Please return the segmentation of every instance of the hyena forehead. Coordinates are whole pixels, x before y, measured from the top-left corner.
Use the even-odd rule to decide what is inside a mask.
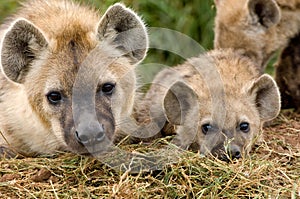
[[[107,66],[105,64],[97,66],[93,65],[84,65],[80,66],[72,65],[72,63],[68,64],[64,62],[63,63],[59,63],[60,59],[57,60],[58,64],[55,64],[54,67],[44,67],[47,71],[42,73],[43,75],[39,78],[41,82],[45,82],[45,87],[44,94],[54,90],[63,91],[65,95],[69,96],[72,95],[72,90],[75,82],[84,79],[85,85],[81,85],[84,90],[84,86],[94,86],[96,89],[102,85],[106,83],[118,84],[122,81],[119,80],[125,79],[128,81],[128,85],[133,84],[135,79],[134,70],[129,66],[128,60],[120,58]],[[82,75],[81,71],[90,71],[83,75]],[[97,71],[98,68],[101,72]],[[102,70],[100,69],[105,68]]]
[[[260,120],[259,113],[255,104],[255,100],[253,97],[245,95],[241,95],[239,96],[234,96],[226,97],[226,102],[225,106],[226,112],[225,110],[226,115],[225,124],[224,122],[224,127],[231,128],[237,128],[242,122],[246,122],[252,124],[256,126],[259,126],[261,121]]]
[[[241,122],[247,122],[259,126],[261,121],[260,120],[258,111],[255,104],[255,99],[242,91],[238,93],[227,93],[224,98],[217,101],[219,105],[213,104],[211,99],[200,103],[201,115],[201,120],[200,124],[202,125],[207,123],[215,125],[221,129],[225,129],[229,130],[235,129]],[[226,91],[226,86],[225,89]]]
[[[258,113],[262,114],[264,109],[273,109],[267,102],[274,103],[274,112],[277,111],[279,101],[278,98],[279,94],[278,89],[271,77],[267,76],[262,76],[260,77],[258,68],[255,65],[250,59],[233,50],[227,49],[223,50],[216,50],[189,60],[187,64],[181,65],[175,69],[185,71],[185,80],[193,89],[199,97],[201,114],[207,111],[211,114],[216,114],[216,116],[221,113],[225,115],[234,115],[234,113],[241,113],[245,112],[245,116],[250,113],[254,119]],[[209,56],[213,61],[208,65],[201,67],[203,57],[204,57]],[[201,70],[196,73],[194,68],[197,68],[200,65]],[[272,95],[275,99],[269,99]],[[260,117],[264,118],[265,116]]]
[[[212,51],[207,54],[207,56],[213,57],[212,58],[217,69],[224,84],[230,84],[227,86],[231,86],[230,85],[234,88],[241,89],[246,84],[251,81],[260,74],[259,71],[257,64],[247,57],[243,56],[243,51],[239,51],[231,49],[227,49],[225,50],[219,49],[221,50]]]
[[[17,15],[30,21],[34,24],[38,24],[38,26],[43,32],[45,36],[52,45],[53,50],[56,44],[57,45],[56,49],[60,49],[68,43],[70,42],[70,38],[77,38],[73,36],[81,36],[74,40],[79,41],[84,34],[88,38],[96,38],[97,23],[98,25],[100,18],[100,14],[90,7],[76,4],[74,2],[65,0],[53,0],[49,1],[41,0],[34,0],[25,2],[22,8],[17,14]]]
[[[105,20],[107,20],[105,17],[101,19],[102,23],[99,24],[100,17],[95,13],[88,11],[87,16],[81,14],[87,12],[87,8],[78,7],[78,11],[76,6],[65,4],[61,4],[60,1],[52,1],[48,8],[45,4],[42,10],[54,11],[59,13],[58,7],[70,6],[70,12],[63,15],[66,19],[61,22],[57,21],[57,18],[53,16],[54,22],[49,19],[50,23],[44,23],[44,21],[40,21],[40,17],[37,17],[39,12],[28,16],[33,22],[40,23],[39,27],[48,41],[48,50],[49,54],[40,59],[46,60],[47,64],[43,63],[44,67],[31,72],[38,74],[44,74],[38,79],[42,81],[48,82],[46,88],[63,89],[70,91],[75,80],[80,67],[90,67],[92,71],[97,69],[95,65],[101,69],[101,58],[96,56],[92,57],[91,56],[87,57],[92,50],[97,52],[96,46],[102,45],[107,38],[111,37],[115,37],[116,31],[113,26],[119,26],[116,21],[111,20],[111,24],[106,24]],[[126,26],[138,27],[137,37],[142,41],[138,50],[145,51],[138,58],[138,54],[133,55],[139,59],[143,59],[146,48],[143,45],[147,45],[147,37],[145,37],[145,29],[142,24],[143,23],[135,13],[120,4],[117,4],[109,9],[116,13],[110,13],[108,18],[113,17],[120,18],[119,23],[125,20],[119,14],[117,8],[123,7],[120,12],[124,15],[124,10],[129,13],[125,13],[125,16],[131,14],[132,16],[128,18],[126,24],[122,25],[123,29],[130,28]],[[117,76],[121,76],[133,65],[124,56],[118,59],[119,63],[113,64],[105,70],[99,76],[101,82],[111,81],[112,82],[116,81]],[[26,8],[30,11],[31,8],[29,3]],[[95,79],[95,77],[83,77],[89,79]],[[25,8],[22,13],[25,15],[27,11]],[[88,62],[84,66],[80,65],[84,62]],[[118,49],[112,49],[112,51],[118,51]],[[51,22],[55,23],[58,22],[57,26]],[[142,45],[144,49],[139,49]],[[100,57],[105,58],[105,54]],[[102,54],[100,52],[95,55]],[[127,44],[130,48],[130,43]],[[103,26],[110,26],[108,27],[101,27]],[[109,51],[104,53],[110,53]]]
[[[208,84],[212,92],[215,88],[217,92],[221,92],[223,86],[233,87],[230,89],[241,89],[246,84],[253,79],[259,75],[259,70],[255,63],[251,60],[243,55],[243,51],[238,51],[231,49],[220,49],[218,50],[212,51],[190,59],[188,61],[184,66],[187,70],[181,70],[180,67],[174,69],[177,71],[185,78],[191,81],[191,85],[195,84],[193,79],[196,78],[199,85],[194,86],[197,91],[197,87],[203,87],[208,90]],[[199,93],[204,92],[200,90]]]

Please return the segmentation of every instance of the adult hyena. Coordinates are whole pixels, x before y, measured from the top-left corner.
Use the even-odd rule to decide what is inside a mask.
[[[102,150],[105,144],[113,140],[117,129],[117,125],[123,117],[128,117],[132,111],[136,82],[136,78],[134,70],[135,65],[145,57],[148,41],[144,25],[141,19],[131,10],[118,3],[111,6],[102,17],[96,10],[67,0],[32,0],[23,4],[16,14],[8,19],[1,27],[1,66],[2,72],[0,76],[0,108],[1,154],[8,154],[13,155],[17,153],[27,156],[37,154],[49,154],[61,149],[81,154],[95,153]]]

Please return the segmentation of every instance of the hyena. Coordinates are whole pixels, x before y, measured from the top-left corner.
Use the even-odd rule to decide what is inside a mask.
[[[266,74],[260,75],[259,71],[254,63],[248,58],[235,51],[229,49],[225,50],[215,50],[187,60],[184,64],[171,68],[165,69],[157,74],[150,89],[138,106],[139,122],[151,128],[163,125],[157,123],[161,122],[163,117],[167,118],[163,130],[162,134],[169,134],[176,132],[176,139],[175,143],[186,149],[190,147],[194,147],[202,153],[205,154],[209,153],[223,160],[229,160],[229,157],[234,158],[240,158],[244,155],[248,154],[254,141],[258,136],[264,122],[273,119],[278,115],[280,108],[280,96],[278,88],[272,77]]]
[[[1,154],[32,156],[39,154],[51,154],[61,150],[87,155],[102,150],[105,144],[113,141],[121,118],[131,115],[135,93],[136,82],[135,67],[146,55],[148,39],[144,23],[136,13],[119,3],[113,5],[101,16],[95,9],[66,0],[32,0],[23,4],[16,14],[8,19],[1,27],[1,66],[2,72],[0,76],[0,108]]]
[[[299,58],[299,54],[288,54],[288,52],[292,52],[299,48],[295,43],[299,37],[300,29],[300,0],[242,0],[238,1],[232,0],[215,0],[217,11],[215,22],[215,37],[214,46],[217,48],[226,48],[243,49],[245,54],[256,62],[261,71],[264,72],[266,65],[271,57],[279,49],[289,47],[282,52],[279,62],[276,65],[276,81],[282,93],[282,108],[295,108],[300,110],[300,84],[297,78],[292,78],[290,74],[295,77],[300,77],[300,65],[296,63]]]
[[[287,47],[282,51],[278,61],[275,64],[276,71],[275,72],[275,80],[279,87],[281,93],[282,103],[282,108],[296,108],[296,112],[300,112],[300,33],[297,36],[291,39]]]

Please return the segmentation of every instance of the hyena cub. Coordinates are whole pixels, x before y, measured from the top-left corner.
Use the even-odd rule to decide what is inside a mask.
[[[8,19],[1,27],[1,67],[2,71],[0,75],[0,107],[1,155],[13,155],[17,153],[27,156],[38,154],[50,154],[58,150],[65,150],[80,154],[92,154],[105,149],[106,145],[113,141],[118,124],[122,118],[131,115],[136,84],[135,65],[144,58],[147,50],[148,39],[143,22],[133,11],[118,3],[110,7],[102,17],[94,9],[66,0],[31,0],[24,4],[14,16]]]
[[[192,58],[183,64],[172,68],[161,71],[155,78],[149,91],[140,105],[139,112],[140,122],[147,124],[150,129],[161,125],[161,119],[158,125],[157,118],[168,118],[163,130],[173,128],[165,128],[173,126],[177,134],[175,143],[184,148],[191,146],[196,146],[199,151],[204,154],[210,153],[222,159],[227,160],[230,158],[239,158],[250,151],[252,143],[259,133],[264,122],[272,119],[278,115],[280,108],[280,95],[275,81],[268,74],[261,75],[251,60],[231,50],[214,50],[198,57]],[[164,132],[163,133],[168,134],[171,132]]]
[[[243,49],[245,54],[256,62],[262,72],[264,72],[265,67],[271,57],[277,50],[289,46],[282,52],[280,60],[276,67],[276,81],[282,93],[283,108],[297,108],[300,112],[300,84],[299,80],[300,74],[300,66],[297,61],[300,57],[298,53],[293,53],[300,45],[298,41],[300,30],[300,0],[215,0],[217,11],[215,22],[215,48],[226,48]]]

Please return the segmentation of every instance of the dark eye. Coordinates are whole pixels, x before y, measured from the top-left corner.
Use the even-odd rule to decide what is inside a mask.
[[[115,84],[111,83],[106,83],[104,84],[103,84],[102,88],[102,92],[107,95],[111,95],[115,87]]]
[[[62,99],[61,93],[56,91],[52,91],[54,92],[50,92],[46,95],[48,100],[50,104],[55,105],[57,105]]]
[[[212,126],[209,124],[204,124],[203,126],[202,124],[202,128],[201,126],[203,134],[205,134],[205,136],[208,132],[208,131],[212,129]]]
[[[240,131],[245,132],[243,133],[248,133],[250,130],[250,124],[246,122],[242,122],[239,127]]]

